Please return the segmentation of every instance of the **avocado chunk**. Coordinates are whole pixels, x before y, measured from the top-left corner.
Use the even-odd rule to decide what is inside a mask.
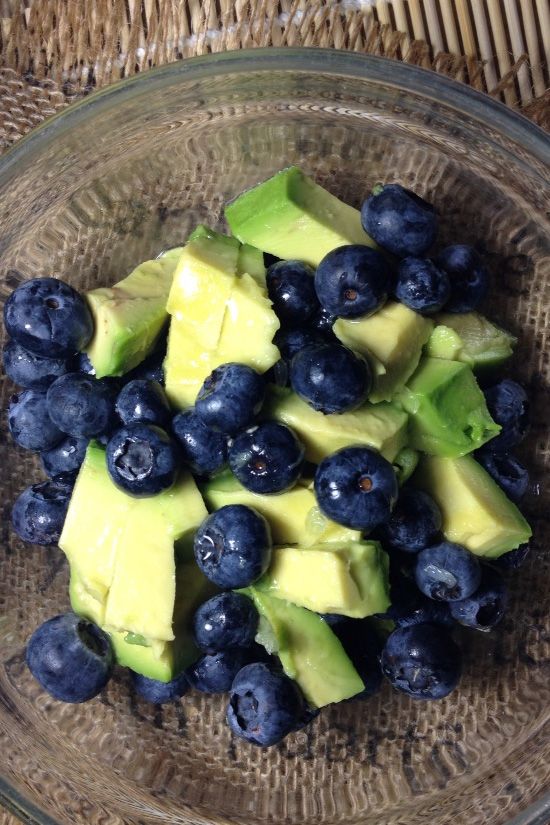
[[[354,618],[363,618],[372,614],[384,612],[390,604],[388,575],[389,559],[377,541],[341,542],[316,545],[308,548],[292,547],[274,547],[270,568],[255,585],[257,589],[319,613],[336,613]]]
[[[278,495],[261,495],[250,492],[240,484],[230,471],[215,476],[202,487],[203,496],[209,510],[213,511],[230,504],[241,504],[253,508],[266,518],[270,526],[274,544],[298,544],[305,547],[326,542],[360,541],[361,536],[360,532],[349,529],[326,518],[319,509],[311,481],[302,479],[291,489]]]
[[[268,650],[276,653],[286,674],[297,682],[309,704],[320,707],[352,697],[364,689],[364,684],[340,642],[328,624],[319,616],[308,610],[272,596],[252,586],[242,591],[252,599],[260,615],[260,627],[256,639],[261,644],[269,637]]]
[[[307,460],[318,463],[329,454],[343,447],[358,444],[368,445],[376,449],[391,462],[407,441],[407,415],[404,411],[388,403],[374,404],[366,403],[356,410],[340,414],[326,415],[312,408],[294,393],[287,390],[272,389],[264,407],[264,416],[274,418],[286,424],[294,430],[305,446]]]
[[[240,246],[237,268],[238,275],[247,274],[255,280],[259,287],[263,289],[267,298],[266,273],[266,268],[264,262],[263,252],[260,250],[248,244],[244,244]]]
[[[389,301],[384,307],[368,318],[355,320],[337,319],[333,328],[336,335],[344,345],[370,359],[374,369],[374,385],[368,400],[373,403],[391,400],[397,392],[401,390],[418,366],[424,346],[428,340],[433,328],[433,322],[400,303]]]
[[[241,246],[240,242],[234,237],[225,235],[212,229],[204,224],[198,224],[188,237],[186,242],[189,243],[200,238],[208,238],[221,243],[225,243],[229,247],[239,251]]]
[[[264,251],[286,260],[297,259],[316,267],[326,254],[337,247],[347,244],[364,244],[375,247],[375,243],[363,230],[359,211],[341,201],[307,176],[298,167],[291,167],[279,172],[269,179],[240,195],[225,208],[225,215],[232,232],[241,242],[250,244]]]
[[[398,397],[409,416],[409,446],[430,454],[451,457],[464,455],[478,448],[498,434],[501,428],[490,416],[482,393],[470,368],[466,364],[445,359],[423,358],[417,371]]]
[[[176,248],[168,251],[157,259],[143,262],[125,278],[110,288],[97,288],[86,293],[86,298],[94,319],[94,334],[86,350],[89,359],[96,372],[96,378],[123,375],[141,362],[152,350],[167,319],[166,304],[173,277],[182,249]]]
[[[398,483],[402,486],[413,474],[419,462],[419,453],[415,450],[409,447],[404,447],[397,455],[393,461],[393,466],[397,476]]]
[[[474,371],[485,368],[490,368],[499,366],[512,356],[517,339],[510,333],[496,325],[480,313],[472,312],[468,313],[441,313],[436,316],[436,326],[431,335],[426,348],[426,355],[460,361],[469,365]]]
[[[532,535],[531,528],[514,503],[510,501],[502,490],[479,463],[470,456],[455,458],[423,456],[412,481],[415,486],[430,494],[441,509],[443,521],[442,529],[446,539],[464,546],[474,554],[490,558],[495,558],[526,543]]]

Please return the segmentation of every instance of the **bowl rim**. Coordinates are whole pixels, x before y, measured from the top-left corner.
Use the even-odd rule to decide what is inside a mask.
[[[0,157],[0,186],[17,174],[19,162],[41,153],[44,148],[75,125],[110,107],[120,99],[128,99],[171,83],[176,79],[202,79],[229,73],[288,71],[314,71],[359,79],[371,79],[383,85],[424,95],[468,115],[483,124],[490,123],[494,130],[527,149],[543,167],[550,167],[550,136],[526,116],[484,93],[432,70],[384,57],[336,49],[308,47],[263,47],[213,53],[180,60],[136,74],[95,91],[48,118],[21,138]],[[18,792],[4,777],[0,774],[0,805],[31,825],[58,825],[48,814]],[[541,796],[509,821],[507,825],[545,825],[550,807],[550,791]],[[548,177],[542,176],[543,181],[548,183]]]

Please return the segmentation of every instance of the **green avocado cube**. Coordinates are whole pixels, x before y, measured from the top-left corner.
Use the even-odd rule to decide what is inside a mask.
[[[435,316],[437,325],[434,329],[426,347],[426,354],[432,357],[446,358],[463,362],[471,366],[474,371],[498,367],[512,356],[517,340],[513,335],[492,322],[480,313],[472,312],[468,313],[441,313]]]
[[[439,358],[423,358],[416,372],[398,398],[409,415],[409,446],[429,454],[453,457],[462,456],[480,447],[500,432],[500,426],[494,422],[490,415],[483,395],[470,368],[464,363]]]

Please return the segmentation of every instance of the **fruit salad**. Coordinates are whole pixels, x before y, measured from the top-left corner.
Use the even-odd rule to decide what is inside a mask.
[[[27,640],[27,665],[42,687],[60,702],[83,702],[99,695],[117,666],[127,667],[139,696],[155,704],[178,701],[190,690],[227,694],[226,721],[236,737],[266,747],[313,722],[322,707],[351,699],[368,699],[385,681],[415,699],[434,700],[447,696],[459,684],[462,658],[455,628],[491,631],[507,610],[506,573],[521,566],[528,553],[531,528],[517,507],[530,487],[528,471],[514,452],[529,428],[529,401],[524,388],[503,373],[517,340],[480,311],[490,287],[488,271],[476,248],[459,242],[443,249],[438,242],[438,216],[429,202],[395,182],[376,186],[356,211],[293,166],[245,192],[225,207],[229,235],[200,224],[182,245],[141,264],[120,282],[81,294],[53,276],[24,281],[5,302],[4,371],[20,389],[9,400],[9,432],[19,447],[39,453],[47,480],[32,484],[14,501],[12,529],[26,543],[58,546],[69,562],[71,611],[50,618]]]

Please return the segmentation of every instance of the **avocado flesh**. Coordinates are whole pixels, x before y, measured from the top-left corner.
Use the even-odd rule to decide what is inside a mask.
[[[332,415],[326,415],[312,408],[294,393],[284,389],[272,389],[264,407],[263,415],[283,422],[294,430],[306,448],[306,459],[318,464],[323,458],[341,448],[352,445],[367,445],[377,450],[391,462],[407,442],[407,414],[401,409],[388,403],[382,403],[374,405],[367,402],[354,411]]]
[[[474,370],[499,366],[512,356],[517,339],[511,334],[490,321],[480,313],[472,312],[468,313],[441,313],[435,316],[436,325],[426,347],[426,352],[429,356],[461,361],[469,365]]]
[[[254,279],[259,286],[267,293],[266,278],[266,268],[264,262],[263,252],[260,250],[248,244],[244,244],[240,246],[237,269],[239,275],[247,274]]]
[[[462,456],[478,448],[498,434],[501,428],[491,418],[483,395],[470,368],[465,364],[452,360],[424,357],[418,369],[398,397],[409,416],[409,446],[429,454],[451,457]]]
[[[391,400],[405,385],[418,366],[424,346],[428,340],[433,328],[433,322],[400,303],[388,301],[379,311],[367,318],[355,320],[337,319],[333,328],[335,334],[344,345],[373,361],[374,385],[369,395],[369,401],[373,403]]]
[[[188,540],[208,513],[191,476],[184,472],[172,488],[154,497],[143,499],[132,498],[115,487],[107,472],[104,449],[92,441],[78,476],[59,544],[69,560],[71,571],[70,595],[73,609],[97,623],[111,635],[118,661],[150,677],[168,681],[173,677],[175,668],[195,653],[185,622],[191,609],[197,604],[196,591],[207,592],[209,585],[194,563],[175,566],[174,543]],[[134,643],[141,638],[145,644]]]
[[[94,321],[94,334],[86,350],[91,363],[95,369],[97,378],[123,375],[141,362],[152,350],[167,319],[166,304],[173,277],[182,248],[175,248],[164,253],[160,258],[142,263],[132,273],[112,287],[95,289],[85,293]]]
[[[297,259],[316,267],[326,254],[337,247],[347,244],[364,244],[375,247],[375,243],[363,230],[359,211],[341,201],[315,182],[296,167],[289,167],[242,194],[225,208],[225,216],[233,234],[242,242],[286,260]]]
[[[261,579],[254,584],[256,588],[277,598],[283,599],[319,613],[336,613],[354,618],[361,618],[385,611],[390,604],[388,575],[389,559],[377,541],[344,542],[321,544],[307,548],[295,547],[276,547],[273,551],[270,567]]]
[[[528,541],[532,534],[530,526],[514,503],[510,501],[502,490],[479,463],[470,456],[455,458],[424,456],[421,460],[417,471],[413,477],[412,483],[432,496],[441,509],[443,520],[442,530],[446,538],[463,546],[475,554],[489,558],[495,558],[518,547]]]
[[[319,509],[313,488],[312,483],[302,479],[292,489],[277,495],[259,495],[246,490],[229,471],[212,478],[202,488],[203,497],[210,511],[216,510],[226,505],[239,504],[251,507],[264,516],[270,526],[274,544],[297,544],[306,547],[319,543],[332,542],[359,541],[361,536],[360,532],[349,529],[326,518]]]
[[[252,599],[260,615],[260,630],[256,641],[263,643],[262,625],[269,624],[269,633],[275,640],[276,653],[286,674],[297,682],[309,704],[315,707],[320,707],[352,697],[364,689],[364,684],[340,642],[328,624],[319,616],[308,610],[272,596],[252,586],[242,591]]]
[[[401,486],[412,476],[418,464],[420,456],[417,451],[409,447],[404,447],[396,456],[392,463],[397,476],[398,483]]]

